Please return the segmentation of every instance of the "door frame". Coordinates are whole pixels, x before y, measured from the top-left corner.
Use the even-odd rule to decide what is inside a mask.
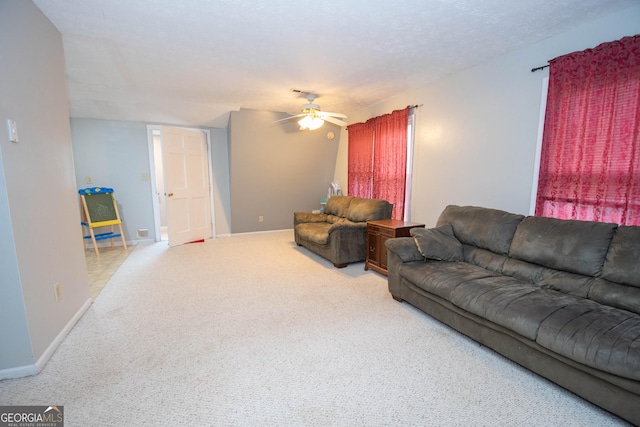
[[[162,158],[156,160],[155,156],[153,139],[154,133],[161,135],[161,127],[164,126],[202,132],[205,134],[207,143],[207,163],[209,171],[209,197],[211,217],[211,234],[212,238],[216,238],[215,227],[215,216],[213,192],[213,171],[211,155],[211,139],[210,130],[206,129],[181,126],[177,126],[153,124],[147,124],[147,129],[150,175],[154,222],[155,242],[161,241],[161,232],[160,207],[157,196],[158,192],[157,185],[156,164],[163,169]]]

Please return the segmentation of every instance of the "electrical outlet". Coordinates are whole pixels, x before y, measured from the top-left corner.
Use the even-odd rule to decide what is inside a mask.
[[[86,183],[88,184],[92,184],[93,182],[93,180],[91,176],[86,176]]]
[[[264,222],[264,218],[263,216],[259,216],[258,219],[258,220],[260,223]]]
[[[56,283],[53,285],[55,300],[56,302],[60,301],[61,297],[61,287],[60,283]]]

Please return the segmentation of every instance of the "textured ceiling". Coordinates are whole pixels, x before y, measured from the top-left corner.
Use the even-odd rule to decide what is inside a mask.
[[[63,35],[71,115],[75,117],[167,123],[182,125],[225,127],[230,110],[249,108],[274,111],[295,112],[307,101],[289,90],[295,88],[320,94],[316,102],[326,111],[349,113],[380,102],[402,92],[515,49],[565,31],[579,24],[634,4],[637,0],[408,0],[393,2],[385,0],[71,0],[33,0]]]

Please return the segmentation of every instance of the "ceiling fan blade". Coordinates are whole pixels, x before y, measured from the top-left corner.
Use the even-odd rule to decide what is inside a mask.
[[[304,116],[307,114],[296,114],[298,115],[293,115],[285,118],[274,121],[273,123],[276,123],[292,119]]]
[[[322,119],[328,122],[335,124],[339,126],[346,126],[347,124],[347,123],[341,120],[331,117],[322,117]]]
[[[340,113],[327,112],[321,111],[323,112],[319,112],[319,115],[324,116],[329,116],[341,118],[346,118],[348,117],[344,114]]]

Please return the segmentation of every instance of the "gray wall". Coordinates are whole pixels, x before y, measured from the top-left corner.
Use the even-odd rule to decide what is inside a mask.
[[[337,139],[329,141],[326,136],[329,131],[339,134],[339,128],[328,123],[316,132],[300,132],[295,121],[273,124],[275,120],[287,116],[283,113],[242,109],[232,113],[228,129],[209,129],[211,137],[211,157],[213,172],[214,219],[216,237],[237,233],[284,229],[292,228],[292,211],[297,210],[309,211],[320,207],[319,199],[326,196],[327,189],[333,178],[338,145]],[[74,118],[71,123],[77,187],[105,186],[114,187],[127,241],[137,240],[136,229],[145,228],[154,236],[151,182],[143,179],[141,175],[150,173],[148,140],[146,123]],[[93,184],[86,183],[86,176],[92,176]],[[258,216],[264,216],[264,222],[258,222]]]
[[[50,355],[63,332],[89,302],[88,278],[81,238],[72,152],[62,39],[59,33],[30,1],[4,1],[0,2],[0,120],[3,130],[0,134],[0,267],[1,275],[0,302],[0,378],[10,372],[35,369]],[[20,142],[10,143],[4,128],[8,118],[17,121]],[[61,284],[62,300],[55,302],[53,286],[57,281]]]
[[[413,104],[424,104],[418,109],[414,159],[411,219],[432,226],[441,212],[447,204],[475,205],[492,207],[525,214],[529,214],[534,177],[543,80],[548,74],[548,69],[531,74],[531,68],[546,64],[548,60],[567,53],[597,46],[601,43],[640,33],[640,4],[541,42],[507,54],[483,64],[447,77],[350,116],[351,122],[357,122]],[[347,158],[347,139],[343,132],[335,177],[346,184]]]
[[[143,174],[150,175],[149,150],[146,124],[137,122],[113,121],[89,119],[71,119],[71,127],[77,188],[92,187],[113,187],[122,221],[126,241],[138,240],[137,229],[148,229],[150,238],[155,237],[152,200],[151,181],[143,178]],[[92,176],[93,184],[86,183],[86,176]]]
[[[151,181],[143,178],[143,174],[150,174],[149,145],[146,123],[135,122],[74,118],[71,122],[71,127],[76,175],[76,184],[77,188],[101,186],[113,187],[122,219],[126,241],[138,240],[137,229],[149,229],[149,238],[154,239],[155,235]],[[211,153],[214,183],[214,214],[216,235],[230,234],[229,167],[226,129],[209,129],[211,137]],[[86,183],[86,176],[92,176],[93,184]]]
[[[213,188],[214,210],[215,232],[217,236],[230,235],[231,229],[230,182],[228,137],[226,129],[210,129],[211,145],[211,154],[212,162],[214,190]]]
[[[246,109],[231,113],[229,126],[231,194],[231,225],[233,233],[251,232],[267,230],[292,229],[293,211],[309,211],[320,208],[319,199],[326,196],[329,185],[333,179],[338,145],[337,139],[327,140],[327,132],[332,131],[337,135],[340,131],[337,126],[327,123],[317,131],[300,131],[295,120],[277,123],[273,121],[284,118],[287,114]],[[264,222],[258,222],[259,215],[264,217]]]

